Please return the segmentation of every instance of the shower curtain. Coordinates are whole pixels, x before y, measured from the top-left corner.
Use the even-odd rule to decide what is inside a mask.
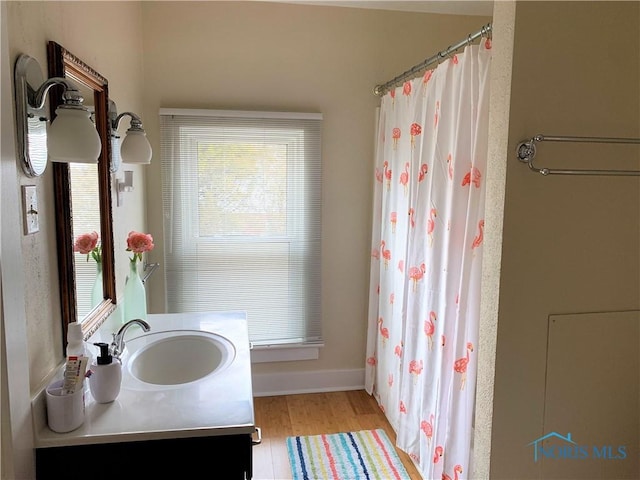
[[[375,397],[397,434],[397,445],[411,457],[425,479],[469,478],[475,394],[482,252],[483,247],[485,170],[487,153],[490,51],[491,39],[482,39],[479,45],[469,45],[459,54],[449,57],[436,68],[387,93],[381,100],[377,133],[366,369],[366,390]]]

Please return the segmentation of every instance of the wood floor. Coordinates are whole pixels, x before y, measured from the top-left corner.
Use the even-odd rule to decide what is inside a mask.
[[[391,441],[395,444],[395,433],[373,398],[364,391],[349,391],[324,393],[265,397],[254,398],[254,405],[256,425],[262,429],[262,443],[253,448],[253,480],[285,480],[292,479],[285,440],[287,436],[326,434],[380,428],[384,429]],[[395,448],[412,480],[422,480],[410,458],[403,452]]]

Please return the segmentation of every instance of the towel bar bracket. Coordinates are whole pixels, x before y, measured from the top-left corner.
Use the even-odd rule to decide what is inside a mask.
[[[537,152],[535,143],[536,139],[535,137],[527,141],[519,143],[517,147],[517,156],[518,160],[528,165],[530,169],[543,175],[548,175],[550,170],[545,168],[539,169],[533,165],[533,161]]]

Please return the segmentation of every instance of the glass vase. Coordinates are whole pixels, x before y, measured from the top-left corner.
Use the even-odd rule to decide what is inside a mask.
[[[102,265],[100,262],[96,262],[96,275],[92,289],[91,294],[91,308],[94,308],[104,300],[103,285],[103,280]]]
[[[129,265],[130,269],[125,282],[124,293],[123,324],[133,319],[138,319],[147,320],[146,290],[137,270],[138,261],[130,261]]]

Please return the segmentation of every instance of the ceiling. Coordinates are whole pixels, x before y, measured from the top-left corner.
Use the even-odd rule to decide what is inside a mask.
[[[449,0],[427,1],[375,0],[368,1],[353,0],[349,1],[337,0],[316,1],[314,0],[288,0],[279,3],[290,3],[312,5],[333,6],[357,8],[377,9],[429,13],[463,15],[492,16],[493,8],[493,1],[478,0]],[[264,1],[277,1],[275,0],[261,0]]]

